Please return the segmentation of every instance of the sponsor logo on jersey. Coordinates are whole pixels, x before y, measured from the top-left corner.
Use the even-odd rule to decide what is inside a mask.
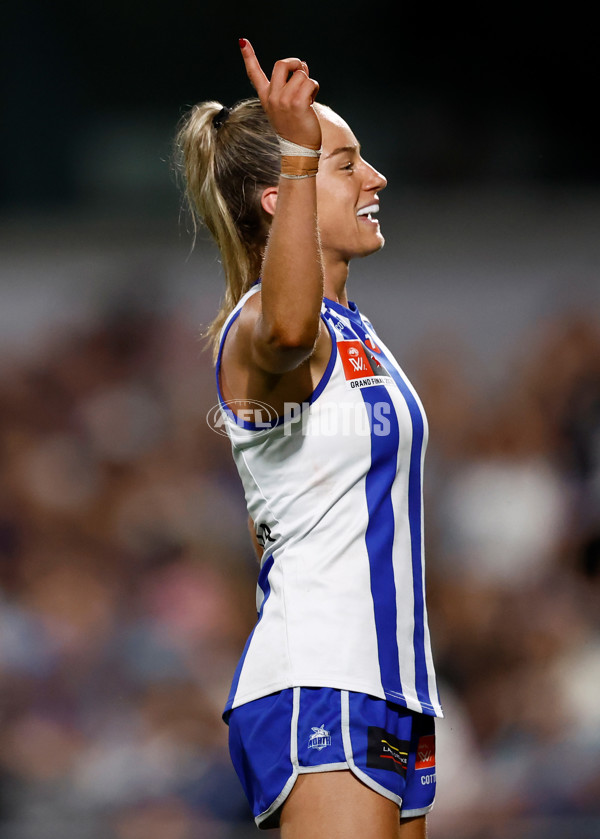
[[[381,362],[376,358],[371,349],[358,339],[339,341],[337,345],[342,362],[346,380],[350,382],[352,387],[362,387],[377,384],[383,384],[385,378],[390,378],[390,374]]]
[[[379,727],[369,725],[368,729],[367,752],[367,759],[366,764],[368,768],[382,769],[394,772],[404,777],[406,776],[408,761],[409,741],[400,740],[390,733]]]
[[[267,547],[268,543],[276,541],[271,535],[271,530],[269,526],[265,523],[260,523],[255,526],[255,530],[256,536],[258,542],[263,548]]]
[[[331,739],[330,732],[324,728],[324,725],[316,727],[311,727],[313,732],[309,738],[308,743],[308,747],[320,751],[326,747],[331,745]]]
[[[421,737],[418,742],[415,766],[416,771],[435,767],[435,735],[427,735]]]

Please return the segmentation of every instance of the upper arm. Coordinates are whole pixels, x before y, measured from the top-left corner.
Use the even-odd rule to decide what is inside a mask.
[[[263,316],[260,291],[247,301],[238,318],[229,340],[231,353],[250,369],[273,375],[280,375],[291,372],[297,368],[311,356],[323,330],[323,326],[320,315],[314,333],[294,334],[293,312],[290,312],[290,328],[277,332],[269,328]]]
[[[219,375],[219,385],[223,398],[229,403],[241,400],[258,400],[267,404],[278,414],[285,410],[285,405],[290,402],[301,402],[308,398],[317,386],[326,368],[332,353],[332,341],[330,333],[320,314],[317,337],[312,348],[273,347],[261,340],[257,324],[260,313],[256,298],[261,297],[258,292],[248,300],[229,330],[222,351]]]

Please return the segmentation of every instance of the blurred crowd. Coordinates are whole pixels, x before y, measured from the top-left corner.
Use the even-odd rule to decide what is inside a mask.
[[[247,532],[243,496],[226,439],[211,430],[205,417],[216,401],[211,358],[184,315],[129,309],[111,311],[97,325],[56,335],[34,359],[4,358],[0,366],[0,839],[237,839],[257,835],[227,752],[227,730],[220,717],[235,665],[255,619],[254,602],[257,568]],[[589,839],[600,831],[600,320],[581,312],[543,321],[514,351],[502,380],[486,386],[476,358],[450,341],[426,341],[429,349],[400,360],[422,396],[431,428],[426,478],[428,609],[446,719],[439,724],[438,801],[431,817],[431,839]]]

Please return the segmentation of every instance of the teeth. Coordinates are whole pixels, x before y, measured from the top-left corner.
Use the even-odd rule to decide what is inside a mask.
[[[379,204],[373,204],[362,208],[357,212],[357,216],[368,215],[372,213],[377,213],[379,210]]]

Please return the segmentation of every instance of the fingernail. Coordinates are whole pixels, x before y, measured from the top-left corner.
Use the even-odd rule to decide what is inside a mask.
[[[244,38],[239,38],[239,45],[242,49],[246,46],[247,42],[248,41]]]

